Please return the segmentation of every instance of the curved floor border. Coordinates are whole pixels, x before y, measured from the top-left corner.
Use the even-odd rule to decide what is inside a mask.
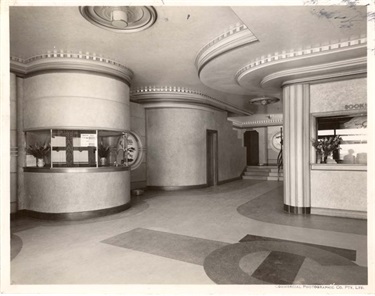
[[[354,285],[363,285],[367,284],[367,268],[359,266],[344,257],[335,254],[322,249],[296,243],[269,241],[255,241],[251,242],[244,242],[231,245],[225,246],[214,251],[205,258],[204,265],[205,272],[215,283],[222,284],[250,284],[254,285],[259,284],[263,285],[268,284],[306,284],[333,285],[337,284]]]
[[[298,215],[285,213],[283,210],[284,203],[283,202],[283,187],[281,186],[245,203],[237,208],[238,213],[246,217],[259,221],[268,223],[285,225],[304,228],[309,228],[330,231],[367,235],[367,220],[354,219],[314,215]]]

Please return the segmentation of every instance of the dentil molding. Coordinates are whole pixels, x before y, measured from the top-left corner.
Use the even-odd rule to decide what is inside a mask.
[[[283,124],[283,114],[256,114],[252,116],[240,117],[229,117],[228,120],[232,122],[233,127],[240,129],[252,128],[257,127],[278,126]]]
[[[119,63],[102,56],[87,52],[85,53],[81,52],[75,53],[61,50],[60,52],[55,50],[26,59],[12,56],[10,58],[10,70],[19,76],[26,77],[46,72],[63,71],[81,71],[92,72],[94,73],[108,75],[121,80],[130,86],[131,81],[134,74],[130,69]]]
[[[229,51],[252,43],[258,41],[257,37],[243,24],[238,24],[234,27],[212,40],[207,44],[198,52],[195,63],[197,69],[199,74],[201,71],[208,62],[225,53]]]
[[[338,72],[338,76],[341,68],[345,68],[348,72],[360,64],[364,65],[363,58],[351,58],[351,53],[356,52],[365,55],[367,48],[367,38],[360,38],[352,40],[300,50],[295,50],[279,52],[258,58],[254,60],[237,71],[235,78],[238,85],[246,87],[248,79],[251,80],[250,76],[256,72],[265,73],[261,82],[261,87],[266,87],[269,82],[278,78],[296,76],[303,74],[309,74],[317,76],[319,71],[327,73],[327,70]],[[324,62],[325,58],[331,56],[344,57],[341,62],[339,61],[330,63],[330,70]],[[306,64],[310,63],[309,67],[303,67],[294,66],[302,63]],[[278,68],[286,68],[289,70],[281,71],[277,71]],[[274,74],[266,75],[270,72]]]
[[[130,90],[130,97],[131,101],[142,104],[146,109],[159,108],[189,108],[205,110],[215,109],[225,111],[239,115],[251,115],[252,113],[248,111],[218,100],[198,91],[182,87],[170,86],[146,86]]]

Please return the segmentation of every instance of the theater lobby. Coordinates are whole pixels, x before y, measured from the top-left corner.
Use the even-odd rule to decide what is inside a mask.
[[[151,5],[113,6],[84,6],[2,5],[2,79],[1,192],[2,198],[1,293],[120,293],[124,294],[259,293],[374,293],[373,219],[374,207],[373,156],[371,152],[373,118],[366,116],[374,104],[370,99],[373,87],[367,84],[374,79],[371,69],[374,65],[374,5],[342,1],[336,5],[319,5],[313,1],[294,6],[173,6],[162,0]]]

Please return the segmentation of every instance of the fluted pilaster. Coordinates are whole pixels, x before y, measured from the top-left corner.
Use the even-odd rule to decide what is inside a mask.
[[[11,212],[15,212],[17,209],[17,173],[18,169],[17,164],[18,151],[17,136],[17,102],[16,87],[17,89],[16,82],[16,75],[10,72],[10,194],[11,208]]]
[[[309,158],[310,142],[309,135],[309,112],[310,105],[309,92],[309,85],[305,84],[296,84],[294,85],[288,85],[284,87],[283,92],[284,126],[284,151],[283,155],[284,161],[284,210],[291,213],[302,214],[310,213],[310,181]]]

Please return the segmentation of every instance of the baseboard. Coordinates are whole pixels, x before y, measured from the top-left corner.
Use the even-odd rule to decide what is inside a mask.
[[[311,214],[317,215],[328,216],[336,217],[349,218],[367,220],[367,212],[362,211],[358,211],[344,210],[339,209],[319,208],[311,208]]]
[[[229,179],[224,180],[222,181],[218,181],[218,185],[222,185],[227,183],[239,180],[243,179],[242,178],[242,174],[241,176]]]
[[[147,186],[147,189],[150,190],[171,191],[186,190],[192,189],[196,189],[205,188],[209,186],[206,184],[199,184],[201,185],[197,185],[179,186]]]
[[[144,181],[132,181],[131,184],[131,190],[136,189],[145,189],[147,187],[147,183],[146,180]]]
[[[21,210],[15,213],[11,213],[11,220],[18,218],[25,217],[29,217],[44,220],[67,221],[74,221],[83,220],[100,217],[118,213],[130,208],[131,206],[131,202],[129,202],[120,206],[98,210],[77,212],[67,213],[47,213],[28,210]]]
[[[311,214],[311,208],[309,207],[296,207],[284,204],[284,212],[286,212],[292,214],[302,214],[306,215]]]

